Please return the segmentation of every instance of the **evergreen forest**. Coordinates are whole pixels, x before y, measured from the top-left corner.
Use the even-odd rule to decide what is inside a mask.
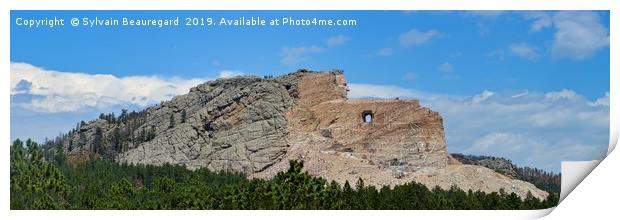
[[[558,201],[558,194],[551,191],[546,199],[540,200],[530,194],[524,199],[513,193],[500,192],[486,193],[478,191],[464,191],[455,186],[447,190],[437,187],[430,189],[419,183],[411,182],[403,185],[378,187],[367,185],[360,179],[354,183],[347,182],[343,185],[310,175],[303,170],[303,163],[299,161],[290,161],[290,168],[285,172],[281,172],[270,179],[248,179],[244,174],[224,171],[212,171],[205,169],[189,170],[182,166],[168,164],[161,166],[120,164],[105,158],[92,159],[79,163],[67,163],[64,154],[47,153],[54,149],[48,149],[31,140],[23,141],[17,139],[11,144],[10,161],[10,209],[110,209],[114,210],[173,209],[349,209],[357,210],[374,209],[533,209],[543,209],[555,206]]]

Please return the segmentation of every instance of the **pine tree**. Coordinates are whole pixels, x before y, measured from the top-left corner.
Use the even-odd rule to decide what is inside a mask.
[[[10,178],[11,209],[47,209],[66,208],[66,197],[70,187],[67,183],[66,179],[54,164],[44,160],[42,150],[37,143],[29,139],[26,142],[26,150],[23,146],[23,142],[19,140],[14,141],[11,147],[11,180]]]
[[[186,116],[186,111],[184,108],[181,113],[181,123],[185,123],[186,121],[186,117],[187,115]]]
[[[85,142],[87,142],[85,134],[83,132],[79,132],[79,141],[78,139],[79,143],[78,142],[80,149],[84,149],[84,147],[85,147],[87,143]]]
[[[119,120],[124,123],[126,121],[127,113],[128,110],[126,109],[122,109],[121,111],[121,115],[119,116]]]
[[[73,143],[73,139],[70,139],[68,145],[68,152],[71,152],[73,149],[74,148]]]
[[[170,115],[169,125],[168,128],[173,128],[175,126],[175,122],[174,113]]]
[[[147,137],[148,141],[149,141],[154,139],[156,135],[156,127],[153,125],[151,125],[151,128],[148,133],[148,139]]]
[[[63,147],[59,142],[55,147],[54,158],[55,162],[59,165],[63,165],[63,164],[65,160],[65,153]]]
[[[101,128],[100,127],[96,127],[93,141],[93,152],[97,154],[99,154],[102,152],[103,144],[103,132]]]

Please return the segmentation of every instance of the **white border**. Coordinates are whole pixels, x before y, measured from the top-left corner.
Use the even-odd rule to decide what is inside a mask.
[[[619,18],[614,14],[619,8],[612,0],[443,0],[379,0],[372,2],[363,2],[359,0],[320,1],[304,0],[297,1],[287,0],[239,0],[219,1],[205,0],[201,1],[181,0],[158,1],[154,0],[110,0],[104,1],[82,0],[0,0],[3,9],[1,26],[4,34],[0,36],[3,47],[0,57],[3,61],[0,65],[4,71],[1,77],[0,86],[5,94],[0,97],[2,101],[0,131],[0,140],[5,143],[9,143],[10,119],[9,111],[10,107],[9,93],[10,71],[9,63],[10,59],[10,33],[9,10],[16,10],[407,10],[569,10],[610,10],[610,24],[616,24]],[[91,219],[130,218],[169,219],[173,218],[208,219],[232,218],[237,219],[289,219],[294,218],[309,219],[326,218],[342,216],[358,219],[391,218],[407,219],[416,218],[440,218],[479,219],[536,218],[547,214],[552,210],[524,211],[279,211],[275,212],[269,211],[94,211],[9,211],[9,149],[7,145],[2,152],[5,163],[1,170],[2,182],[2,197],[0,201],[4,214],[11,219],[31,219],[42,218],[61,219],[72,218]],[[613,180],[617,174],[613,170],[618,164],[615,158],[615,167],[611,167],[614,163],[603,161],[601,167],[594,171],[592,175],[596,175],[596,182],[585,180],[577,189],[585,191],[574,192],[575,196],[567,196],[572,204],[581,204],[567,210],[562,208],[562,202],[558,210],[566,211],[563,216],[561,212],[554,216],[570,217],[572,213],[584,213],[578,207],[597,208],[592,203],[605,203],[605,200],[599,201],[580,200],[579,193],[590,199],[599,197],[588,196],[585,190],[603,193],[605,189],[597,188],[597,184],[606,183]],[[611,100],[610,133],[610,152],[615,146],[618,139],[619,113],[620,106],[618,88],[613,85],[620,83],[616,62],[611,62],[610,91]],[[617,27],[610,25],[611,47],[611,60],[617,60],[618,56],[617,38],[618,34]],[[617,193],[616,197],[607,199],[608,203],[616,203]],[[611,213],[615,210],[607,209],[599,211]]]

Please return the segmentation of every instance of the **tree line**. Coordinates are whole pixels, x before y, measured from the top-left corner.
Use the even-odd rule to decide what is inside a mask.
[[[78,164],[63,163],[59,157],[48,161],[44,156],[44,148],[30,140],[23,142],[18,139],[11,146],[11,209],[541,209],[555,206],[558,201],[557,194],[550,193],[548,198],[541,201],[530,194],[525,198],[521,198],[514,193],[499,192],[487,193],[479,191],[464,191],[455,186],[447,190],[436,187],[430,190],[423,184],[412,182],[392,187],[385,186],[378,188],[371,185],[366,185],[362,179],[353,184],[347,182],[341,186],[337,182],[310,175],[303,170],[303,163],[299,161],[290,161],[289,170],[279,173],[271,179],[249,179],[242,173],[223,171],[214,172],[204,168],[190,171],[181,165],[166,164],[162,166],[120,164],[107,159],[92,160]]]
[[[145,126],[148,118],[148,109],[130,112],[126,109],[122,109],[120,115],[116,116],[113,112],[107,114],[101,113],[97,119],[108,122],[103,127],[82,121],[67,133],[61,133],[53,140],[46,139],[43,143],[44,149],[54,149],[55,152],[66,148],[67,152],[71,152],[78,148],[81,151],[88,152],[90,157],[102,157],[108,159],[114,159],[118,153],[122,153],[139,145],[139,144],[153,140],[156,136],[158,132],[155,125]],[[174,112],[170,116],[168,129],[173,128],[177,125]],[[180,115],[180,123],[186,123],[187,119],[187,111],[183,109]],[[89,129],[93,129],[92,139],[87,138],[86,134]],[[53,151],[45,152],[47,158],[54,153]]]
[[[542,170],[537,168],[525,167],[520,167],[512,163],[512,161],[508,159],[500,157],[488,156],[465,155],[457,153],[453,153],[451,156],[464,164],[468,164],[484,166],[497,172],[511,177],[513,178],[531,183],[538,188],[552,193],[559,194],[561,189],[561,173],[557,173]],[[494,161],[497,163],[492,163],[488,161]]]

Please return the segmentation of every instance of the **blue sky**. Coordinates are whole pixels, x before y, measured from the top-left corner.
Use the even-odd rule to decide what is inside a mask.
[[[315,27],[176,27],[172,28],[82,27],[29,28],[11,23],[11,138],[33,137],[37,139],[54,136],[74,126],[77,121],[89,119],[101,112],[117,111],[121,108],[140,108],[186,92],[188,88],[206,80],[242,74],[277,75],[303,68],[318,70],[342,69],[351,87],[350,98],[387,98],[400,97],[420,99],[422,103],[443,114],[449,151],[504,156],[520,164],[558,171],[560,159],[585,160],[596,159],[606,150],[609,130],[609,11],[424,11],[216,11],[212,12],[172,11],[98,11],[94,12],[52,11],[13,11],[10,19],[77,18],[140,18],[207,17],[232,19],[251,16],[267,19],[286,17],[336,19],[357,19],[357,26]]]

